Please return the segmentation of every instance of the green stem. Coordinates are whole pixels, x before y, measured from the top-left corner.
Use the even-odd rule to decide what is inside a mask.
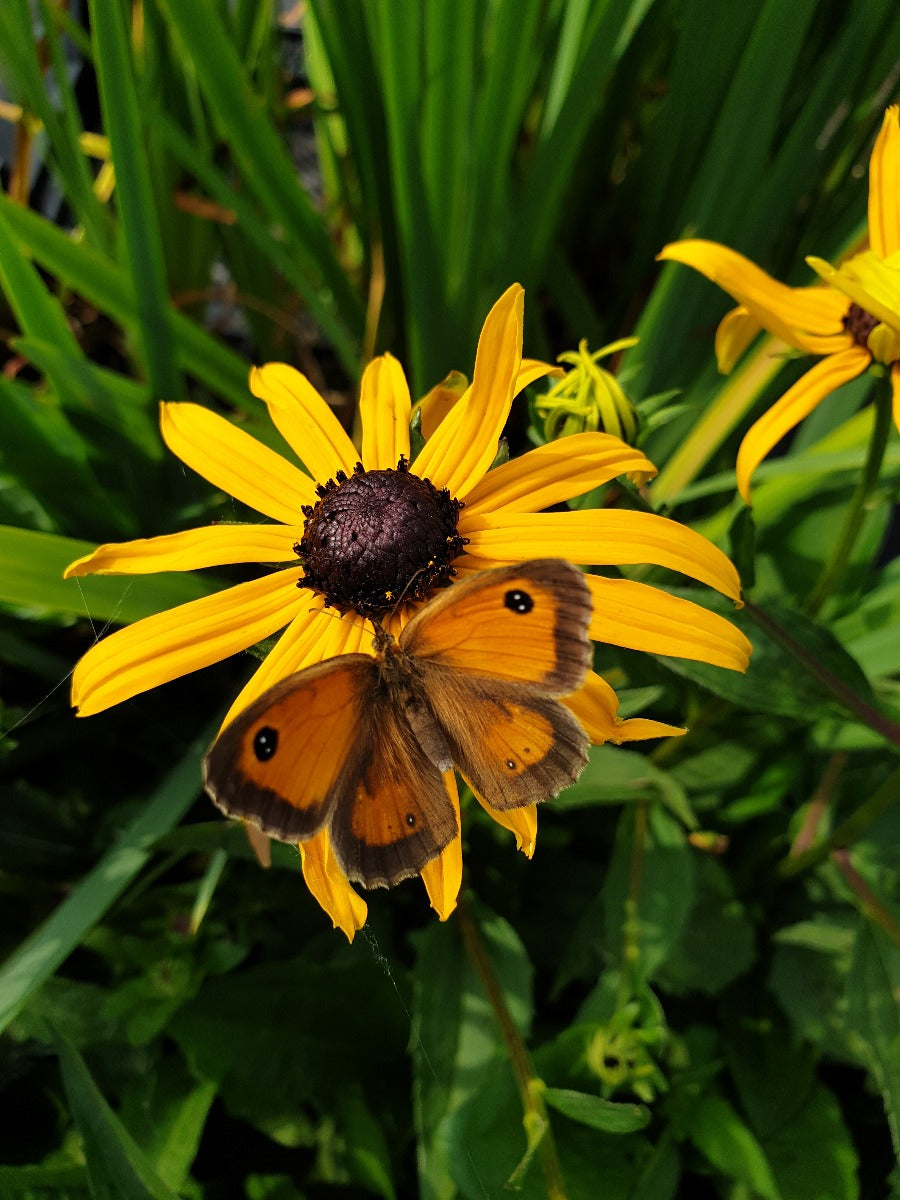
[[[849,711],[865,724],[895,745],[900,746],[900,725],[876,709],[823,665],[798,642],[791,635],[779,622],[762,608],[745,599],[744,610],[751,619],[815,678]]]
[[[831,858],[843,876],[847,884],[859,900],[864,913],[882,928],[887,935],[896,945],[900,946],[900,924],[875,894],[861,875],[852,864],[849,853],[845,848],[832,851]]]
[[[811,615],[817,613],[842,577],[877,484],[892,422],[892,387],[890,373],[886,371],[876,385],[873,426],[865,464],[845,515],[843,528],[815,586],[807,598],[805,607]]]
[[[533,1071],[526,1047],[513,1021],[483,941],[462,894],[458,902],[457,913],[464,944],[479,975],[506,1044],[520,1094],[524,1112],[524,1123],[530,1139],[535,1129],[541,1131],[537,1149],[540,1159],[549,1200],[566,1200],[565,1184],[545,1105],[542,1098],[543,1084]]]
[[[782,878],[791,877],[824,860],[835,850],[840,850],[854,843],[878,817],[900,798],[900,767],[888,777],[877,791],[848,818],[837,827],[829,837],[802,853],[791,855],[779,864],[778,873]]]

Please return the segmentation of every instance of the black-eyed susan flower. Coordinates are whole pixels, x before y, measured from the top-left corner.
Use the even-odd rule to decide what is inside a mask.
[[[819,258],[810,257],[806,260],[827,286],[791,287],[781,284],[739,253],[715,242],[691,239],[666,245],[658,258],[691,265],[730,294],[740,304],[721,321],[716,334],[716,352],[720,370],[726,374],[759,330],[765,329],[799,351],[824,356],[749,429],[740,446],[736,465],[738,489],[748,503],[752,473],[773,447],[832,392],[878,362],[891,371],[894,422],[900,430],[900,123],[897,106],[889,107],[870,159],[868,210],[869,247],[836,268]]]
[[[362,445],[358,451],[326,404],[301,373],[280,363],[252,370],[249,383],[306,470],[289,462],[224,419],[193,403],[163,404],[160,429],[169,448],[200,474],[268,518],[268,523],[216,526],[104,547],[68,567],[67,575],[188,570],[234,563],[285,564],[259,578],[142,620],[95,644],[75,667],[72,695],[80,715],[87,715],[240,651],[283,629],[280,639],[233,702],[225,723],[281,678],[330,656],[372,649],[374,616],[397,632],[432,591],[470,572],[548,555],[596,565],[653,563],[683,572],[738,601],[740,584],[732,563],[705,538],[673,521],[638,512],[540,512],[630,471],[656,472],[644,455],[607,433],[583,433],[549,444],[491,470],[514,394],[550,368],[521,358],[523,291],[515,284],[495,303],[481,332],[471,386],[446,411],[421,451],[409,462],[411,398],[402,368],[389,354],[370,362],[361,383]],[[588,576],[595,606],[590,635],[600,642],[695,659],[742,671],[749,660],[749,643],[731,623],[686,600],[630,579]],[[336,924],[350,936],[365,922],[366,905],[339,870],[325,831],[299,845],[306,883]],[[679,734],[682,730],[648,719],[619,720],[614,690],[594,672],[567,703],[595,743]],[[460,838],[421,871],[432,904],[443,920],[454,909],[462,873]],[[526,855],[534,851],[537,818],[533,807],[489,815],[513,832]]]

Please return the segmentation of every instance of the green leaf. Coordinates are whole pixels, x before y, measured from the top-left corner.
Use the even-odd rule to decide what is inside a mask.
[[[214,735],[214,724],[206,730],[148,799],[140,815],[124,829],[119,840],[49,916],[13,953],[0,968],[0,1030],[4,1029],[35,990],[55,971],[115,902],[149,860],[155,842],[177,824],[193,802],[200,788],[200,758]]]
[[[155,205],[131,54],[126,33],[124,10],[120,3],[90,0],[91,25],[104,126],[110,139],[116,177],[117,205],[146,367],[152,391],[157,398],[171,400],[182,399],[183,385],[168,317],[169,300],[162,241]]]
[[[900,1159],[900,1013],[896,999],[900,991],[900,957],[895,946],[882,931],[867,925],[860,930],[847,983],[847,1007],[846,1022],[852,1045],[873,1076],[882,1097],[896,1155]]]
[[[192,64],[218,128],[241,166],[244,183],[255,195],[285,239],[285,253],[294,255],[303,265],[307,283],[303,298],[350,372],[355,375],[358,365],[358,339],[362,331],[363,307],[337,257],[324,222],[300,184],[299,175],[275,127],[253,91],[235,47],[209,0],[198,0],[188,5],[166,1],[162,9]]]
[[[72,1113],[82,1138],[85,1158],[93,1195],[98,1200],[178,1200],[177,1194],[168,1188],[155,1173],[146,1157],[116,1116],[97,1087],[82,1058],[69,1042],[59,1038],[58,1047],[63,1083]]]
[[[50,1166],[32,1165],[14,1166],[0,1165],[0,1194],[9,1200],[20,1197],[24,1200],[43,1200],[44,1195],[55,1198],[64,1197],[68,1200],[82,1194],[87,1197],[90,1192],[90,1180],[86,1168],[82,1166]]]
[[[652,1117],[645,1105],[614,1102],[586,1093],[570,1089],[552,1088],[542,1088],[541,1094],[547,1105],[573,1120],[590,1127],[611,1134],[631,1133],[646,1127]]]
[[[443,1129],[452,1113],[496,1074],[507,1053],[495,1014],[485,994],[484,985],[464,947],[456,923],[444,925],[435,924],[417,938],[417,959],[414,980],[412,1054],[416,1085],[415,1121],[419,1147],[419,1175],[422,1194],[444,1197],[453,1192]],[[511,1016],[521,1034],[526,1034],[531,1018],[531,965],[519,937],[507,922],[478,905],[473,907],[473,915]],[[509,1171],[513,1169],[524,1151],[520,1127]]]
[[[180,1008],[167,1026],[167,1033],[177,1041],[196,1075],[216,1082],[221,1099],[232,1114],[244,1119],[285,1145],[296,1145],[307,1104],[329,1110],[350,1079],[363,1086],[385,1085],[385,1078],[403,1059],[407,1027],[394,984],[373,956],[363,937],[352,947],[335,947],[329,962],[317,962],[306,956],[282,961],[269,961],[224,976],[207,978],[196,997]],[[361,1024],[360,997],[365,996],[365,1018]]]
[[[609,745],[590,747],[588,764],[577,783],[564,790],[554,801],[554,808],[560,811],[571,810],[602,804],[618,804],[661,800],[688,828],[695,829],[699,823],[691,808],[684,791],[672,776],[654,765],[644,754]]]
[[[0,193],[0,216],[4,217],[23,249],[58,279],[130,331],[137,333],[139,319],[134,292],[127,275],[113,260],[86,245],[75,242],[62,230]],[[256,406],[247,388],[248,366],[239,356],[186,316],[169,306],[167,312],[182,369],[242,410]]]
[[[692,1112],[689,1133],[691,1140],[716,1170],[727,1178],[744,1185],[754,1194],[767,1200],[782,1200],[771,1166],[760,1143],[733,1107],[720,1095],[705,1095]]]
[[[164,573],[145,578],[122,576],[92,576],[63,579],[63,572],[69,564],[91,552],[94,544],[36,531],[0,525],[0,601],[10,605],[128,625],[144,617],[209,594],[216,588],[198,575],[186,573]]]
[[[767,633],[752,623],[746,612],[732,612],[729,617],[751,639],[753,650],[748,670],[743,674],[702,663],[660,656],[660,661],[677,674],[692,680],[715,694],[746,710],[789,717],[807,724],[836,713],[846,716],[846,711],[812,674]],[[871,686],[859,666],[830,630],[782,604],[767,601],[764,611],[784,629],[806,656],[827,670],[869,704],[873,700]],[[724,609],[724,604],[713,602],[709,607]]]

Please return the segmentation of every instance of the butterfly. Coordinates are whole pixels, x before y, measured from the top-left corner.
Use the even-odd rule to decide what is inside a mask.
[[[373,654],[338,655],[284,678],[243,711],[220,733],[204,760],[204,783],[214,803],[229,816],[246,820],[277,839],[297,844],[327,828],[335,857],[347,878],[368,887],[389,886],[418,873],[459,834],[457,812],[442,775],[454,766],[489,806],[505,811],[542,801],[577,779],[587,760],[588,737],[560,698],[578,689],[592,662],[592,646],[587,634],[592,608],[590,592],[579,568],[561,559],[538,559],[477,574],[440,592],[414,615],[396,640],[377,625]]]

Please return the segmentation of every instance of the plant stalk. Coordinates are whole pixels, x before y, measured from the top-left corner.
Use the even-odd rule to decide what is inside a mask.
[[[533,1071],[526,1047],[513,1021],[488,954],[464,897],[460,894],[457,910],[463,940],[471,960],[479,975],[506,1044],[521,1098],[526,1128],[536,1125],[543,1131],[537,1147],[549,1200],[567,1200],[564,1180],[546,1109],[541,1096],[542,1084]]]
[[[815,586],[807,598],[804,608],[812,615],[816,614],[831,594],[843,575],[879,479],[881,467],[892,423],[892,389],[890,373],[886,371],[877,383],[874,404],[874,420],[865,464],[845,515],[843,528]]]

